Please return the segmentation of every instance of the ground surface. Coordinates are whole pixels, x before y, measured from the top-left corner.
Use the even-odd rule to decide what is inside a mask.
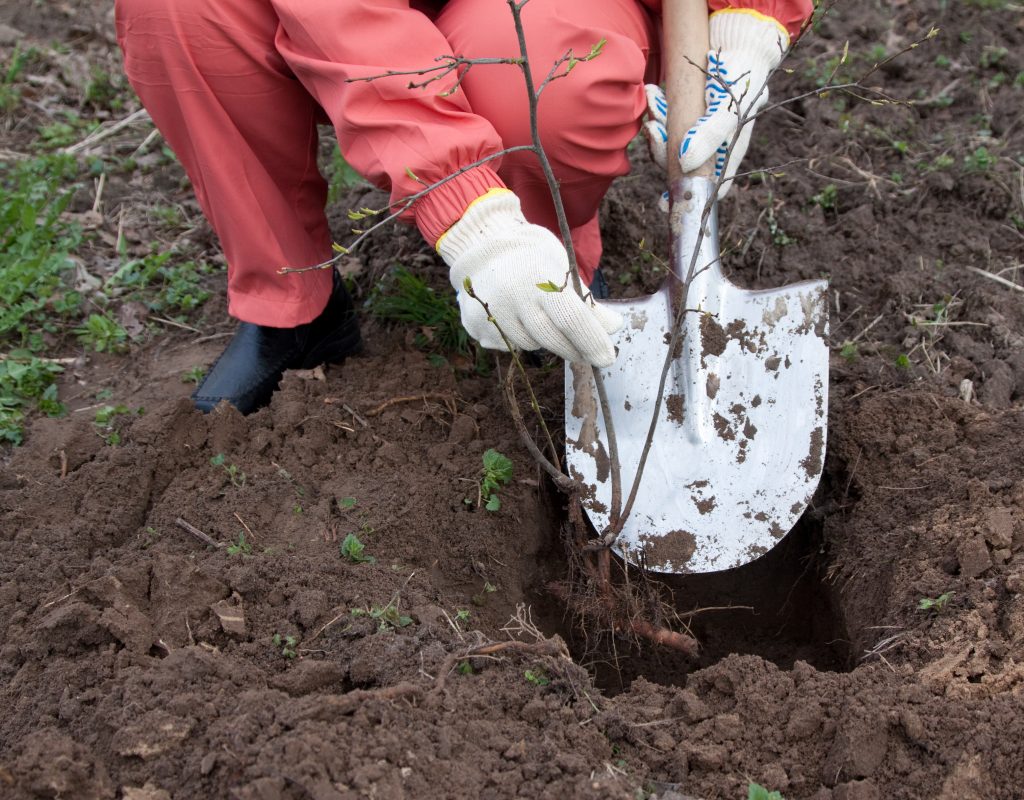
[[[175,324],[139,324],[128,355],[97,354],[58,332],[47,339],[51,356],[66,359],[58,390],[70,413],[53,419],[31,413],[24,445],[0,453],[0,791],[4,797],[115,798],[582,797],[745,798],[750,780],[790,798],[1017,798],[1024,788],[1024,293],[991,278],[1024,284],[1024,8],[1011,3],[841,3],[797,51],[773,87],[773,100],[799,95],[828,80],[848,39],[850,56],[836,76],[855,75],[938,27],[942,33],[863,81],[915,104],[873,106],[841,92],[797,102],[759,122],[747,166],[787,165],[743,181],[722,209],[726,260],[737,282],[764,287],[827,274],[832,280],[832,377],[826,474],[815,501],[796,530],[771,555],[733,574],[673,579],[678,610],[725,606],[690,618],[704,651],[696,665],[621,639],[583,637],[548,586],[565,578],[561,500],[544,484],[509,422],[496,381],[418,348],[414,331],[366,318],[367,354],[323,373],[290,374],[270,407],[245,419],[228,409],[204,417],[191,410],[182,374],[213,359],[228,333],[220,274],[203,278],[215,296]],[[84,181],[68,212],[96,211],[78,254],[87,271],[103,276],[132,248],[159,247],[217,264],[216,247],[174,162],[142,144],[151,130],[142,122],[111,137],[96,151],[137,160],[110,172],[103,197],[94,207],[97,184]],[[38,129],[64,108],[111,123],[135,110],[82,99],[91,66],[117,73],[110,16],[90,3],[0,5],[2,54],[9,61],[17,39],[43,53],[15,83],[21,101],[0,129],[5,160],[39,147]],[[658,180],[638,152],[637,175],[621,180],[605,204],[606,269],[617,294],[653,287],[665,238],[654,203]],[[444,274],[411,233],[397,230],[380,237],[360,259],[356,285],[363,296],[395,262],[417,269],[441,290]],[[516,473],[493,514],[476,506],[482,452],[493,447],[513,458]],[[490,641],[531,640],[525,607],[544,634],[567,640],[573,661],[554,645],[463,660],[469,648]],[[561,416],[560,371],[535,369],[551,419]],[[342,559],[338,544],[353,532],[375,562]],[[207,547],[176,524],[180,517],[232,549]],[[346,208],[364,205],[357,187],[335,205],[340,237]],[[107,401],[130,409],[105,425],[93,415]],[[427,400],[380,405],[411,394]]]

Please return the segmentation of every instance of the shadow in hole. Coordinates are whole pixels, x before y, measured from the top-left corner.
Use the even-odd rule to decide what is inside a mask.
[[[728,571],[689,575],[655,575],[674,594],[674,605],[681,615],[698,608],[729,607],[692,616],[691,629],[703,648],[696,663],[647,643],[638,648],[619,636],[613,648],[605,636],[599,651],[555,612],[550,596],[539,619],[547,634],[557,633],[567,640],[575,658],[590,668],[600,689],[612,694],[627,688],[637,676],[659,684],[682,685],[690,672],[710,665],[731,654],[755,654],[787,670],[799,659],[822,671],[846,671],[854,666],[839,607],[838,588],[825,579],[828,558],[823,543],[823,519],[808,512],[776,547],[756,561]]]

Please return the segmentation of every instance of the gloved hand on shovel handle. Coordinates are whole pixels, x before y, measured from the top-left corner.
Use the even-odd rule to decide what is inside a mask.
[[[484,348],[507,350],[502,333],[513,346],[526,350],[546,349],[567,360],[602,367],[610,366],[616,355],[609,335],[622,327],[622,316],[576,293],[568,277],[570,268],[566,251],[560,240],[546,228],[529,223],[522,214],[518,197],[510,191],[494,189],[473,202],[458,221],[437,242],[436,249],[450,269],[450,280],[457,293],[463,326]],[[475,298],[464,289],[468,277]]]
[[[768,102],[767,79],[780,63],[789,45],[789,34],[781,23],[758,12],[748,9],[726,9],[710,16],[710,44],[705,91],[706,111],[686,134],[680,146],[678,156],[683,172],[689,173],[714,157],[714,178],[726,176],[719,193],[719,199],[725,196],[749,145],[754,119],[748,120],[733,145],[732,140],[742,119],[751,117]],[[654,160],[664,168],[667,163],[667,103],[663,92],[657,85],[646,85],[650,118],[644,128]]]

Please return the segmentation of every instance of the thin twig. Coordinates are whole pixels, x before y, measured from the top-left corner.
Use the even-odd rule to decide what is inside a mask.
[[[204,543],[218,549],[224,547],[224,544],[217,541],[182,518],[179,517],[175,519],[176,525],[189,533]]]
[[[251,541],[255,541],[255,537],[250,528],[240,516],[237,512],[233,512],[233,514],[243,527],[248,534]]]
[[[445,400],[450,405],[454,405],[454,398],[450,393],[432,392],[423,394],[395,397],[385,401],[371,410],[366,412],[366,416],[371,417],[377,416],[385,410],[395,405],[412,402],[432,400]]]
[[[199,334],[204,332],[192,326],[173,320],[153,315],[149,315],[149,319],[153,320],[160,323]]]
[[[1024,292],[1024,286],[1020,285],[1000,276],[976,267],[971,266],[967,266],[967,269],[979,275],[1009,288],[1020,292]]]
[[[149,121],[149,113],[144,109],[140,109],[107,127],[95,130],[79,142],[64,148],[63,152],[69,154],[76,154],[93,146],[137,122],[144,121]]]

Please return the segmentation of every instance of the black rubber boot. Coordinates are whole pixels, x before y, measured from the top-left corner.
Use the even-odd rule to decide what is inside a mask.
[[[362,350],[362,340],[352,300],[336,272],[331,296],[323,312],[312,322],[292,328],[277,328],[242,322],[233,338],[192,395],[196,408],[209,413],[221,400],[227,400],[245,415],[267,404],[287,369],[310,369],[324,363],[337,363]]]

